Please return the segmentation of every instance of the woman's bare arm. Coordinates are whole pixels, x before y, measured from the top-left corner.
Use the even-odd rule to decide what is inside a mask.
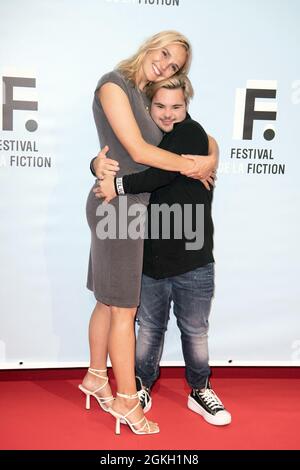
[[[209,176],[216,166],[215,157],[193,157],[188,159],[180,157],[174,153],[169,152],[147,143],[143,138],[132,111],[128,98],[122,89],[118,86],[112,83],[107,83],[99,89],[98,96],[106,116],[114,132],[119,140],[134,160],[139,163],[171,171],[190,172],[202,179]],[[97,161],[95,161],[94,166],[97,173]]]

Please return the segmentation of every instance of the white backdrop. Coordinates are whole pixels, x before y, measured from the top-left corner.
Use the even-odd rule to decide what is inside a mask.
[[[212,364],[300,364],[299,278],[300,274],[299,237],[299,147],[300,99],[299,31],[300,3],[295,0],[90,0],[2,0],[0,4],[0,83],[3,93],[3,115],[0,119],[0,306],[0,368],[16,368],[84,365],[88,360],[87,326],[94,301],[92,294],[85,288],[89,247],[89,231],[85,217],[85,201],[93,179],[89,172],[89,160],[99,149],[91,108],[94,88],[99,77],[133,52],[145,38],[163,29],[176,29],[187,35],[193,44],[194,58],[190,76],[196,92],[190,112],[220,144],[221,162],[214,203],[216,276],[216,293],[210,321],[210,356]],[[178,364],[182,359],[179,334],[172,314],[163,359],[169,364]],[[243,124],[248,131],[255,109],[253,135],[243,136]],[[17,82],[14,77],[30,78],[32,82]],[[251,93],[257,97],[253,108],[249,99]],[[13,94],[8,93],[14,83]],[[25,105],[26,101],[38,103]]]

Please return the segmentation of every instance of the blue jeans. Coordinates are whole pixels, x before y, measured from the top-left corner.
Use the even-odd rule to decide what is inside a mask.
[[[186,379],[191,388],[203,388],[210,374],[210,369],[208,363],[208,321],[214,289],[214,263],[207,265],[177,276],[157,280],[145,275],[142,278],[141,303],[137,315],[137,321],[139,325],[136,348],[136,374],[141,378],[144,385],[150,388],[159,375],[159,365],[163,350],[164,338],[169,318],[170,305],[172,300],[174,304],[173,310],[181,333],[182,349],[185,363]]]

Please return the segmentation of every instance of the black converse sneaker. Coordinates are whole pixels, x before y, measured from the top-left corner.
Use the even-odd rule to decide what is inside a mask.
[[[147,413],[151,408],[152,404],[152,400],[150,394],[150,389],[146,387],[143,387],[142,381],[140,377],[136,376],[136,385],[137,391],[141,406],[142,406],[144,413]]]
[[[229,412],[225,409],[221,401],[215,393],[211,388],[209,381],[208,381],[205,389],[202,391],[198,389],[192,389],[192,391],[188,398],[188,403],[187,405],[189,409],[199,414],[209,423],[215,425],[228,425],[231,421],[231,416]]]

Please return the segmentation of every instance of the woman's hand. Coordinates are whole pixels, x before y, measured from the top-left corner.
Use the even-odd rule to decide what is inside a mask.
[[[209,191],[210,185],[214,186],[219,159],[219,149],[218,145],[216,141],[212,136],[208,136],[209,144],[209,155],[207,156],[183,155],[182,156],[189,159],[193,161],[194,165],[191,169],[180,173],[191,178],[200,180],[205,186]]]
[[[206,188],[208,190],[215,186],[215,182],[217,178],[216,173],[212,173],[214,174],[212,176],[207,178],[208,179],[202,179],[200,180]]]
[[[114,181],[114,177],[112,176],[106,176],[100,181],[99,181],[98,185],[93,191],[96,197],[100,199],[100,198],[104,198],[104,201],[108,203],[109,202],[114,198],[117,196],[115,189]]]
[[[199,180],[203,183],[206,189],[210,190],[210,185],[214,186],[214,182],[216,175],[216,160],[212,157],[204,156],[182,155],[184,157],[194,161],[194,166],[190,170],[180,173],[188,177]]]
[[[98,154],[96,159],[93,162],[93,167],[96,174],[99,180],[101,180],[106,176],[114,177],[119,170],[119,164],[117,161],[107,158],[106,154],[109,150],[109,146],[105,146]]]

